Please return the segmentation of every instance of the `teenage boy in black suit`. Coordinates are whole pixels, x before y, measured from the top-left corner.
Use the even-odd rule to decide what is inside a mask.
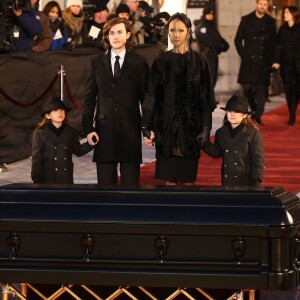
[[[88,140],[89,144],[95,146],[93,161],[97,163],[97,172],[98,182],[101,186],[114,185],[118,185],[118,176],[117,167],[120,163],[121,185],[135,185],[139,184],[140,164],[142,162],[141,139],[141,125],[140,104],[144,95],[149,69],[147,64],[144,58],[130,51],[130,49],[133,44],[131,26],[128,20],[117,17],[107,22],[104,27],[103,34],[103,43],[107,51],[91,59],[90,69],[87,81],[87,87],[84,99],[85,107],[83,114],[83,128]]]

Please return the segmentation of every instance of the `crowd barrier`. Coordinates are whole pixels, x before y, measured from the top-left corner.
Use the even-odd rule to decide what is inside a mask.
[[[62,64],[65,70],[64,83],[64,100],[67,106],[73,108],[68,115],[69,123],[82,134],[81,115],[82,117],[83,97],[86,86],[86,78],[91,57],[99,54],[99,50],[95,48],[86,48],[84,49],[76,49],[72,51],[47,51],[42,53],[26,52],[16,52],[0,55],[0,72],[1,76],[0,87],[0,163],[9,163],[26,158],[31,155],[31,136],[34,129],[41,120],[40,115],[44,100],[54,96],[60,96],[59,68]],[[134,48],[134,51],[145,57],[150,67],[154,58],[158,51],[158,45],[142,45]]]

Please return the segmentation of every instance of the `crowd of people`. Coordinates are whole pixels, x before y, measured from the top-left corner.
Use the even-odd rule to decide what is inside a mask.
[[[67,0],[67,9],[62,12],[56,1],[50,1],[41,12],[26,11],[16,15],[20,25],[31,17],[36,26],[31,26],[31,37],[22,43],[27,50],[31,47],[33,51],[41,51],[47,47],[54,49],[88,46],[106,49],[92,59],[87,80],[82,123],[88,143],[84,151],[74,141],[74,134],[68,146],[61,138],[61,145],[71,149],[66,155],[54,156],[55,151],[45,151],[45,145],[58,148],[60,137],[69,127],[63,124],[67,107],[51,107],[42,114],[50,122],[45,122],[35,131],[33,143],[33,178],[34,182],[57,183],[54,175],[45,180],[35,179],[37,161],[48,166],[47,160],[71,160],[71,153],[80,155],[94,148],[93,160],[97,166],[98,183],[102,185],[114,185],[118,183],[118,164],[121,172],[121,185],[135,185],[139,183],[140,165],[142,159],[141,146],[141,130],[147,146],[156,148],[156,164],[155,177],[170,185],[191,185],[195,183],[201,149],[209,155],[222,158],[222,185],[242,185],[255,186],[260,185],[263,179],[264,159],[263,141],[259,131],[267,97],[271,71],[279,68],[281,72],[290,116],[288,124],[295,125],[296,111],[300,96],[300,29],[298,8],[289,5],[284,12],[284,22],[277,33],[274,19],[268,14],[269,0],[257,0],[255,10],[241,19],[234,41],[241,63],[238,79],[243,88],[243,95],[233,95],[224,108],[226,112],[223,126],[217,131],[214,144],[210,140],[210,131],[212,127],[212,114],[216,106],[214,91],[218,70],[218,55],[228,50],[229,44],[218,31],[214,19],[214,9],[204,8],[203,16],[196,28],[195,33],[199,47],[198,52],[192,49],[192,22],[184,13],[177,13],[171,16],[159,15],[165,18],[160,38],[162,49],[155,59],[150,70],[144,58],[131,51],[134,44],[158,41],[149,35],[154,26],[149,16],[149,6],[145,1],[122,0],[113,16],[108,12],[106,0],[94,0],[91,19],[85,19],[82,0]],[[44,28],[43,14],[48,15],[52,39]],[[51,172],[70,172],[70,168],[55,167]],[[56,138],[52,146],[46,140],[51,134]],[[58,108],[62,121],[56,121]],[[37,6],[38,0],[31,0],[33,7]],[[68,176],[69,183],[73,182],[72,176]],[[53,158],[45,154],[53,153]]]
[[[10,51],[27,51],[42,52],[48,50],[60,50],[65,49],[70,50],[80,47],[96,47],[104,50],[102,42],[103,28],[106,21],[118,16],[129,20],[131,24],[135,44],[156,43],[160,40],[160,34],[166,22],[170,16],[166,13],[160,14],[153,16],[153,10],[146,1],[130,0],[121,0],[120,4],[113,11],[109,11],[107,5],[110,0],[92,0],[88,1],[78,0],[67,0],[65,9],[63,11],[57,1],[49,1],[39,12],[39,0],[29,0],[31,7],[23,9],[18,7],[14,8],[8,23],[0,26],[6,26],[7,34],[5,44],[11,43]]]

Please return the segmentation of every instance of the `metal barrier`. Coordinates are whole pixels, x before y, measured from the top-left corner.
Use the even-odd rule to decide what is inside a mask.
[[[21,283],[20,290],[9,284],[4,284],[2,288],[2,300],[9,300],[9,295],[13,295],[16,298],[23,300],[28,300],[27,296],[28,294],[28,289],[32,290],[40,299],[51,300],[61,299],[66,293],[75,299],[80,300],[85,300],[71,288],[79,287],[87,293],[94,299],[99,300],[110,300],[119,299],[126,294],[126,299],[139,300],[137,299],[148,300],[160,300],[163,298],[158,298],[156,294],[148,289],[140,286],[136,287],[125,286],[115,287],[114,291],[104,298],[100,296],[102,290],[96,292],[88,286],[84,285],[77,286],[72,284],[66,285],[62,285],[54,292],[50,296],[46,296],[42,291],[38,290],[34,285]],[[167,296],[164,297],[164,300],[172,300],[182,296],[187,299],[194,300],[208,299],[209,300],[214,300],[216,299],[203,289],[197,288],[192,289],[184,288],[170,289]],[[248,300],[255,300],[255,290],[242,290],[231,295],[227,300],[243,300],[246,293],[248,294]]]

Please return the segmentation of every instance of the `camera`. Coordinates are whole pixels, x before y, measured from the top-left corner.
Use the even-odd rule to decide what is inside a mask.
[[[13,10],[20,10],[25,11],[31,9],[31,0],[0,0],[0,53],[5,53],[10,52],[15,50],[14,39],[13,34],[15,25],[14,22],[14,14]]]
[[[14,9],[17,10],[24,10],[22,11],[30,10],[31,8],[31,1],[29,0],[0,0],[0,17],[7,16],[11,14]]]
[[[82,8],[84,15],[85,19],[88,20],[92,20],[94,15],[94,11],[96,8],[96,4],[92,3],[87,0],[83,1],[83,10]]]
[[[154,8],[152,6],[148,6],[145,11],[146,11],[146,15],[149,16],[151,16],[154,11]]]

